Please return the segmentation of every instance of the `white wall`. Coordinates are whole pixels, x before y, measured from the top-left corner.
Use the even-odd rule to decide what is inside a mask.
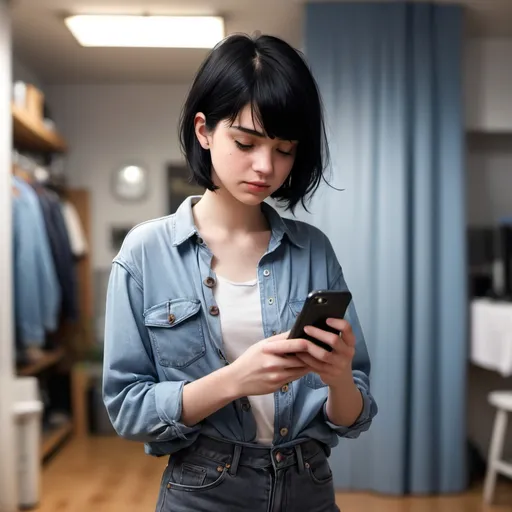
[[[167,214],[166,183],[166,164],[170,162],[182,162],[178,141],[177,129],[180,112],[189,85],[84,85],[80,86],[48,86],[46,91],[52,112],[60,130],[70,145],[70,150],[66,160],[66,165],[70,186],[87,188],[91,191],[92,207],[92,237],[93,269],[109,268],[115,254],[110,245],[110,227],[115,226],[132,225],[145,220]],[[144,162],[149,170],[149,194],[143,202],[128,204],[120,202],[112,196],[110,187],[111,173],[118,167],[131,159]]]
[[[466,108],[466,127],[471,130],[498,131],[512,131],[512,66],[510,65],[512,57],[512,39],[488,39],[471,39],[465,42],[465,57],[464,64]]]

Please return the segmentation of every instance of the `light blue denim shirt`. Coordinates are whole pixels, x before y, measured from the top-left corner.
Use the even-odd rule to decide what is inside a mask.
[[[24,347],[40,347],[44,345],[46,332],[52,332],[57,328],[58,318],[60,310],[61,292],[41,207],[36,194],[30,186],[17,177],[12,177],[12,187],[16,192],[13,198],[13,245],[15,313],[17,336]]]
[[[247,398],[236,400],[195,426],[185,426],[181,421],[183,387],[187,383],[198,379],[226,365],[220,324],[222,317],[214,299],[215,274],[211,267],[212,253],[201,238],[193,221],[192,206],[199,197],[189,197],[179,208],[175,214],[138,225],[128,234],[119,253],[113,261],[107,296],[103,387],[104,401],[113,425],[120,436],[146,443],[146,452],[155,455],[170,454],[193,443],[199,434],[245,443],[256,442],[256,424]],[[258,264],[257,275],[260,287],[262,320],[265,338],[290,329],[309,292],[318,289],[346,290],[347,286],[330,242],[321,231],[305,223],[283,218],[265,202],[262,207],[272,231],[267,251]],[[378,409],[369,389],[370,361],[353,300],[345,317],[351,324],[357,340],[353,369],[354,381],[362,393],[364,408],[356,423],[349,427],[336,426],[329,421],[325,411],[328,389],[317,375],[312,373],[275,393],[275,430],[274,445],[289,445],[308,438],[316,439],[332,447],[338,443],[338,436],[355,438],[369,427]]]

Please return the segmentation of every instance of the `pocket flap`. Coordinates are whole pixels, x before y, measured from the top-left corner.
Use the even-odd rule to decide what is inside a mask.
[[[301,300],[298,299],[294,300],[290,300],[288,303],[289,307],[291,310],[294,316],[298,316],[304,306],[305,300]]]
[[[173,299],[154,306],[150,308],[144,313],[145,325],[149,327],[158,327],[171,328],[198,313],[201,307],[200,301],[196,299]]]

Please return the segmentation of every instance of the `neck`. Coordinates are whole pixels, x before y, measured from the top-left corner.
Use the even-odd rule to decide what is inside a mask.
[[[260,205],[248,206],[238,201],[223,190],[218,190],[214,192],[206,190],[200,201],[194,206],[193,211],[195,221],[199,231],[207,230],[213,228],[232,233],[235,232],[244,233],[268,230],[267,222],[263,213],[262,213]]]

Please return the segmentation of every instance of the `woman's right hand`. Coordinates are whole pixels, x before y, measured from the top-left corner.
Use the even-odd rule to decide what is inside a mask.
[[[235,400],[245,396],[261,395],[274,393],[284,385],[298,379],[310,372],[312,369],[293,355],[279,355],[266,353],[265,348],[272,344],[280,344],[280,354],[291,354],[307,351],[309,341],[302,339],[287,339],[288,333],[283,333],[261,341],[252,346],[232,363],[187,384],[183,387],[182,410],[181,419],[182,423],[188,426],[195,425]]]
[[[286,384],[304,376],[312,370],[296,357],[292,355],[282,356],[264,353],[263,349],[267,343],[280,343],[286,348],[285,352],[290,354],[307,351],[307,340],[299,339],[288,339],[289,331],[263,340],[251,346],[228,367],[232,373],[238,397],[262,395],[273,393]]]

